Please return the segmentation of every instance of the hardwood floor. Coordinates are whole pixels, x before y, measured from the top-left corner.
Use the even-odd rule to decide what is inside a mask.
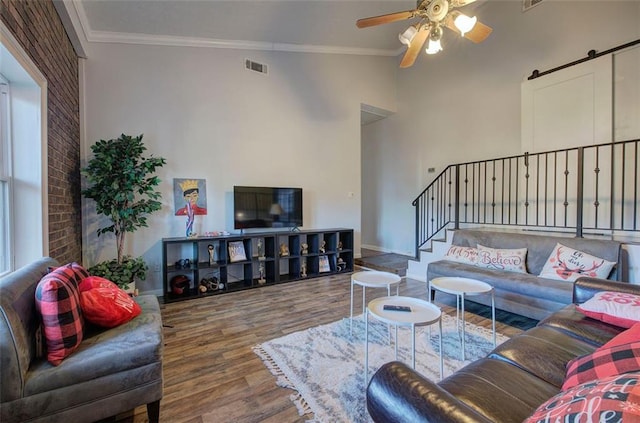
[[[216,296],[162,305],[165,344],[164,357],[164,396],[161,402],[161,422],[274,422],[303,422],[309,419],[310,415],[300,416],[289,398],[293,391],[277,386],[275,378],[251,349],[256,344],[293,332],[334,321],[349,315],[350,295],[350,273],[283,284]],[[535,321],[505,313],[498,313],[497,332],[512,336],[533,325]],[[400,294],[426,298],[425,283],[409,279],[401,283]],[[467,313],[467,320],[490,328],[486,307],[477,306]],[[119,421],[146,422],[146,407],[138,407],[129,414],[117,417]],[[362,310],[362,304],[360,287],[355,287],[355,310]],[[386,294],[386,290],[367,289],[367,300]],[[436,299],[446,313],[455,315],[455,308]]]

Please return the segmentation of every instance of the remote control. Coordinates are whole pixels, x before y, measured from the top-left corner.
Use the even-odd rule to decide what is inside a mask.
[[[394,311],[411,312],[411,308],[408,306],[390,305],[388,304],[383,306],[383,309],[386,310]]]

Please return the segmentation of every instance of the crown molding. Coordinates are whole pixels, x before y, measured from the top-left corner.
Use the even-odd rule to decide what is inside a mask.
[[[89,42],[169,46],[236,49],[310,53],[355,55],[384,56],[392,57],[400,54],[405,49],[378,49],[300,44],[264,42],[258,41],[233,40],[157,35],[138,33],[127,33],[92,30],[83,6],[81,2],[74,0],[62,0],[67,9],[71,9],[75,18],[73,22],[76,33],[83,36]]]
[[[397,56],[398,50],[373,49],[332,46],[325,46],[298,44],[237,40],[229,40],[202,38],[129,33],[111,32],[89,30],[85,32],[88,42],[151,45],[210,48],[276,51],[333,54],[388,56]]]

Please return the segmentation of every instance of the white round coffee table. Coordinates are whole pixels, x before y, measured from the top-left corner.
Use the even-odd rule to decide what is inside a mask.
[[[362,313],[365,313],[366,302],[365,298],[366,294],[366,288],[387,288],[387,295],[391,297],[391,286],[396,284],[396,295],[398,295],[401,278],[396,274],[380,271],[360,271],[352,274],[351,279],[351,290],[350,313],[350,331],[352,332],[353,321],[354,289],[354,285],[358,285],[362,286]]]
[[[440,277],[435,278],[428,282],[428,298],[431,302],[431,297],[432,289],[442,292],[454,295],[456,296],[456,319],[457,325],[460,320],[460,313],[462,317],[462,360],[465,360],[465,318],[464,303],[465,297],[490,294],[491,298],[492,322],[493,344],[495,349],[496,343],[495,316],[495,309],[494,288],[488,283],[469,278],[457,277]]]
[[[439,329],[440,377],[442,380],[443,374],[442,333],[441,312],[440,308],[435,305],[421,299],[401,296],[389,296],[375,299],[368,303],[364,317],[365,319],[365,385],[368,381],[368,316],[371,316],[380,321],[395,326],[395,358],[398,359],[398,326],[407,327],[411,329],[412,341],[412,368],[415,368],[415,328],[418,326],[428,326],[438,322]],[[385,306],[400,306],[409,307],[411,311],[397,311],[385,309]]]

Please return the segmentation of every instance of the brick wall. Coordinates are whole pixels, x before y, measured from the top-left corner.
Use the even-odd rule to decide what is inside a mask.
[[[48,81],[48,109],[47,113],[48,133],[48,178],[49,254],[60,262],[81,261],[82,257],[81,238],[80,148],[78,59],[51,0],[0,0],[0,17]]]

